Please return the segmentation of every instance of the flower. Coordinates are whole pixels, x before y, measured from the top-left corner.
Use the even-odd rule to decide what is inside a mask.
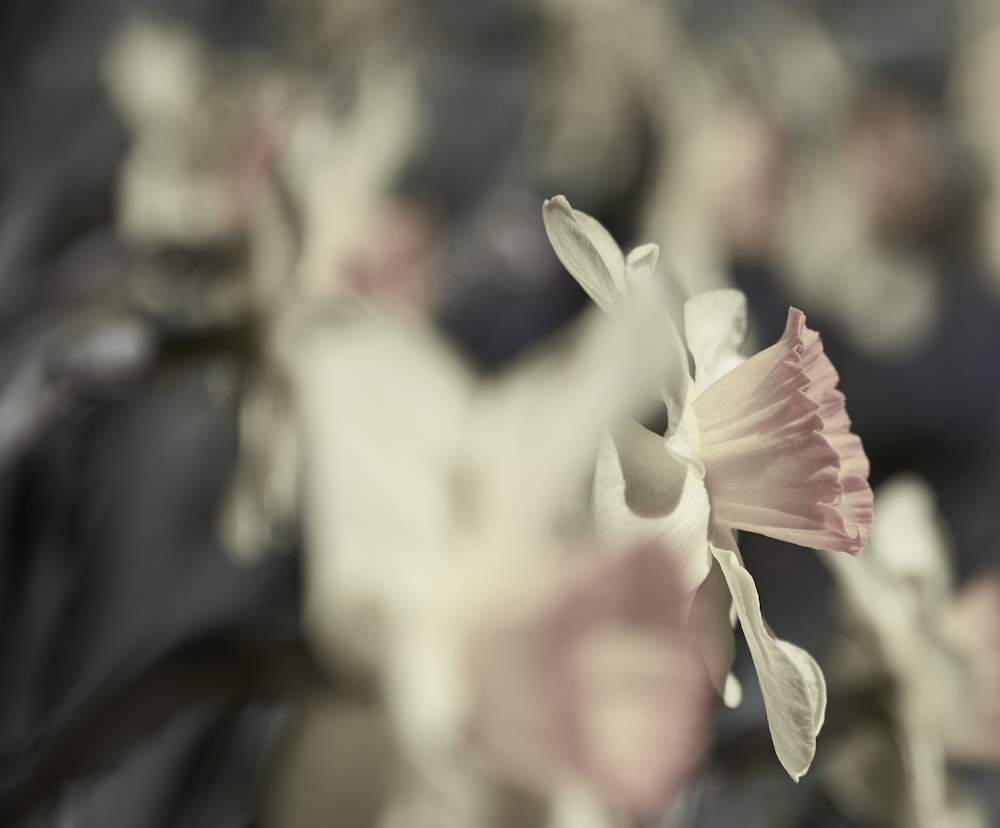
[[[845,597],[839,636],[833,653],[843,691],[887,685],[892,690],[882,708],[890,727],[862,725],[833,752],[824,779],[839,805],[865,824],[912,826],[984,826],[988,823],[974,799],[947,772],[949,759],[972,765],[998,765],[1000,754],[1000,578],[983,575],[956,592],[950,565],[950,539],[937,513],[932,490],[922,478],[902,474],[881,485],[875,499],[878,521],[866,555],[858,560],[823,554]],[[877,783],[889,779],[891,788]]]
[[[836,372],[800,311],[790,308],[786,329],[779,342],[743,362],[737,352],[746,332],[745,296],[735,290],[716,290],[692,297],[684,308],[687,348],[694,360],[694,376],[689,376],[685,349],[678,344],[663,394],[670,422],[662,438],[631,421],[616,427],[601,445],[594,482],[594,503],[600,530],[619,541],[657,538],[678,557],[689,594],[710,586],[716,567],[724,578],[757,670],[776,752],[787,772],[797,780],[810,766],[826,706],[825,680],[816,662],[802,649],[774,637],[764,621],[754,580],[742,562],[733,532],[745,529],[795,543],[858,554],[867,541],[872,513],[867,461],[859,439],[852,434]],[[651,279],[659,250],[644,244],[625,257],[607,231],[591,217],[573,209],[563,196],[545,202],[543,213],[550,241],[563,264],[598,304],[612,313],[635,286]],[[728,670],[732,649],[726,661],[711,665],[718,688]],[[674,325],[664,309],[663,326]]]
[[[691,646],[678,600],[678,576],[668,557],[640,548],[615,556],[597,555],[587,539],[593,528],[585,491],[603,429],[648,394],[653,376],[638,352],[647,335],[594,312],[565,338],[489,381],[477,378],[452,349],[430,331],[342,306],[289,328],[288,359],[303,434],[306,629],[321,658],[337,673],[353,670],[376,678],[402,751],[429,778],[454,777],[485,765],[497,776],[558,797],[565,788],[585,788],[608,809],[648,813],[674,790],[700,755],[700,739],[707,716],[704,667]]]

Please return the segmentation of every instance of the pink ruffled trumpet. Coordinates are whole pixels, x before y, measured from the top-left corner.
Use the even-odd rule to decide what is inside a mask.
[[[838,374],[823,350],[818,333],[805,327],[805,316],[800,310],[790,307],[784,333],[778,342],[721,376],[692,401],[697,426],[698,458],[705,467],[705,481],[715,522],[733,529],[743,529],[804,546],[858,554],[866,545],[872,522],[872,493],[867,481],[869,465],[859,438],[851,432],[843,394],[836,389]]]

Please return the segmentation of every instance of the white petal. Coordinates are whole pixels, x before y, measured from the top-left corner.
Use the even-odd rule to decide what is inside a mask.
[[[696,386],[699,390],[706,388],[723,375],[742,362],[739,352],[747,334],[747,314],[746,297],[740,290],[720,289],[697,294],[686,301],[684,308],[685,337],[694,361]]]
[[[691,444],[686,434],[692,430],[694,415],[688,403],[692,388],[692,381],[688,366],[687,351],[680,333],[668,313],[664,313],[662,337],[667,341],[670,352],[675,355],[668,368],[664,373],[661,385],[661,396],[667,408],[668,418],[668,428],[665,437],[669,438],[681,431],[682,454],[690,454]],[[700,469],[699,476],[704,472]]]
[[[625,260],[620,248],[608,231],[593,217],[573,209],[564,196],[557,196],[543,203],[543,218],[548,238],[559,259],[597,305],[607,312],[612,312],[619,295],[625,287]]]
[[[723,694],[723,701],[726,706],[730,708],[735,708],[739,706],[742,700],[743,692],[741,684],[734,674],[730,673],[726,678]]]
[[[591,520],[586,495],[592,478],[597,447],[606,429],[651,405],[655,388],[672,354],[662,344],[661,328],[655,314],[642,314],[630,298],[620,306],[621,315],[612,318],[594,308],[561,337],[525,356],[494,382],[480,384],[462,457],[470,459],[469,476],[478,482],[477,498],[490,506],[489,527],[480,527],[508,549],[522,548],[529,554],[553,527],[564,533],[568,525]]]
[[[809,768],[815,755],[816,739],[824,721],[826,704],[826,689],[825,680],[819,666],[809,654],[795,645],[775,638],[762,617],[756,585],[734,549],[725,547],[730,543],[718,547],[712,544],[712,551],[721,568],[732,593],[736,608],[756,669],[764,699],[768,722],[777,756],[782,765],[796,782]]]
[[[925,601],[933,601],[938,608],[946,603],[953,587],[953,578],[951,568],[952,542],[938,512],[934,491],[926,481],[916,475],[898,475],[880,486],[876,498],[878,522],[873,524],[869,550],[865,557],[893,580],[910,584],[920,591]]]
[[[302,323],[291,335],[289,359],[302,433],[304,477],[304,526],[307,556],[307,619],[312,636],[328,645],[335,638],[352,645],[373,645],[372,636],[354,627],[357,618],[370,618],[371,605],[404,609],[435,568],[444,568],[444,555],[453,506],[452,476],[456,461],[457,437],[467,420],[472,377],[453,351],[428,331],[391,325],[371,317],[351,317]]]
[[[696,593],[692,607],[692,628],[698,637],[698,645],[713,686],[728,707],[737,707],[742,697],[742,688],[738,680],[731,673],[735,652],[734,624],[730,621],[730,609],[733,603],[730,591],[718,563],[713,560],[710,573]]]
[[[625,265],[625,284],[626,288],[630,287],[632,282],[652,277],[654,273],[660,252],[659,245],[648,243],[639,246],[630,251],[626,258]]]
[[[661,438],[633,421],[628,421],[602,440],[598,455],[594,486],[594,506],[598,532],[619,545],[654,539],[664,544],[679,565],[684,586],[690,593],[699,587],[709,574],[712,560],[707,541],[709,510],[708,498],[703,483],[689,472],[687,464],[672,455]]]

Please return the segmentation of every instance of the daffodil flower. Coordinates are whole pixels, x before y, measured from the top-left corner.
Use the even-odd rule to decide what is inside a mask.
[[[867,460],[859,439],[852,434],[836,372],[801,312],[790,308],[786,329],[777,343],[745,361],[737,353],[747,329],[745,298],[739,291],[719,290],[695,296],[686,303],[684,314],[687,348],[693,358],[694,374],[689,375],[685,349],[679,345],[663,390],[669,421],[663,437],[629,421],[614,429],[601,445],[595,477],[594,502],[599,529],[617,540],[659,539],[678,556],[690,594],[709,584],[716,565],[724,577],[758,674],[776,753],[786,771],[796,780],[809,769],[825,714],[826,690],[823,674],[809,653],[774,636],[763,619],[756,586],[739,553],[734,530],[748,530],[793,543],[857,554],[866,544],[872,513]],[[642,245],[625,257],[609,233],[593,218],[573,209],[563,196],[546,201],[543,211],[548,236],[560,260],[599,306],[613,314],[635,287],[653,278],[658,252],[656,245]],[[729,661],[713,665],[714,681],[721,690]],[[674,326],[664,311],[663,327]]]

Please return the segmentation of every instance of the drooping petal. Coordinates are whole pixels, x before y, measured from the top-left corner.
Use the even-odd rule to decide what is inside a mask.
[[[560,261],[599,307],[610,314],[625,286],[625,259],[620,248],[608,231],[597,221],[585,213],[573,209],[565,197],[560,195],[545,201],[543,205],[543,218],[548,238]]]
[[[708,535],[709,505],[704,485],[691,473],[687,464],[672,455],[662,438],[630,419],[601,441],[596,466],[593,498],[597,528],[602,537],[618,545],[628,545],[642,541],[655,540],[667,546],[679,567],[683,584],[688,592],[696,590],[708,576],[712,561],[707,542]]]
[[[746,297],[740,290],[720,289],[697,294],[688,299],[684,307],[685,337],[695,365],[695,382],[698,389],[706,388],[743,361],[738,351],[745,340],[747,332],[747,312]]]
[[[824,721],[826,705],[826,683],[819,666],[809,654],[793,644],[777,639],[763,620],[756,586],[752,577],[739,558],[731,533],[724,532],[719,545],[712,544],[712,552],[719,564],[731,591],[737,612],[759,679],[776,754],[785,769],[796,782],[810,767],[816,750],[816,738]]]
[[[736,708],[742,699],[742,687],[731,671],[735,655],[734,623],[730,619],[730,610],[733,604],[731,593],[718,563],[713,560],[709,575],[698,589],[693,599],[692,612],[697,620],[693,627],[698,638],[698,646],[706,665],[712,685],[727,707]]]
[[[824,548],[857,554],[866,544],[871,525],[871,491],[866,479],[867,468],[860,442],[846,430],[850,425],[842,408],[842,399],[832,386],[837,375],[820,362],[821,370],[815,380],[806,369],[805,319],[800,310],[790,308],[786,330],[779,341],[722,376],[695,399],[693,405],[698,427],[698,455],[704,464],[714,520],[729,527],[744,529],[809,547]],[[809,363],[815,363],[818,339],[809,346]]]

